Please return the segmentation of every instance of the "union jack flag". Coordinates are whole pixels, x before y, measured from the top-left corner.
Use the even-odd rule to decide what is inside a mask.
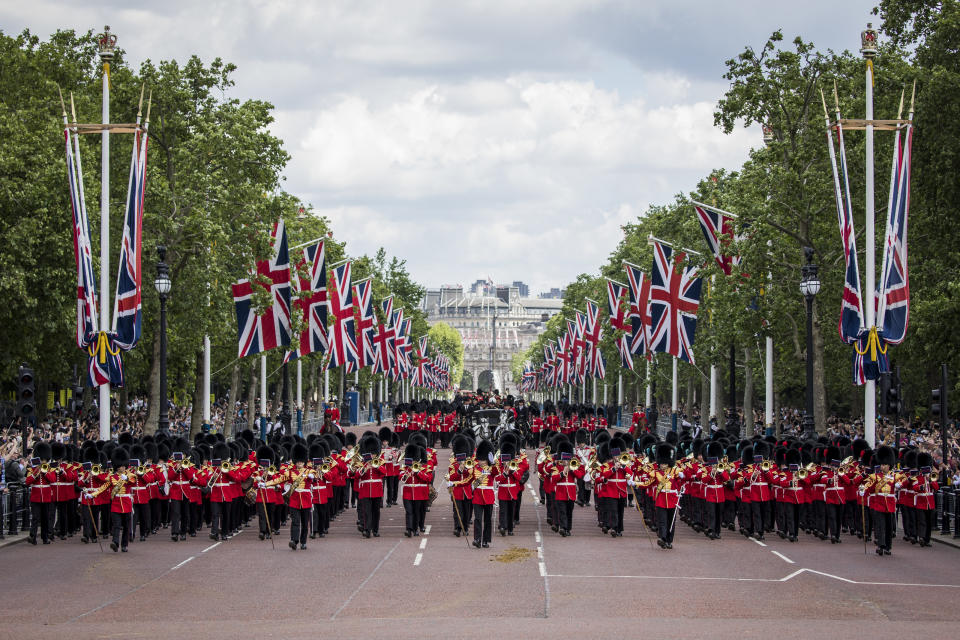
[[[645,355],[649,361],[652,356],[649,346],[651,325],[650,310],[650,280],[637,266],[630,263],[624,262],[629,285],[629,316],[631,321],[630,348],[631,355]]]
[[[401,308],[392,312],[392,325],[395,331],[395,335],[393,343],[394,349],[394,362],[392,372],[393,379],[400,379],[405,377],[409,368],[405,358],[405,352],[406,338],[403,333],[404,312]]]
[[[727,255],[725,251],[733,241],[738,241],[742,238],[736,235],[734,229],[734,216],[726,212],[701,203],[694,202],[694,207],[706,242],[716,262],[725,275],[731,275],[733,266],[740,266],[742,258],[738,255]]]
[[[615,344],[621,357],[621,366],[633,370],[633,359],[630,350],[630,339],[628,334],[631,330],[631,325],[627,323],[627,319],[629,303],[624,300],[627,289],[626,285],[607,279],[608,305],[608,310],[611,327],[615,330],[629,332],[616,338]]]
[[[575,311],[575,321],[573,325],[573,343],[574,353],[573,362],[575,363],[574,372],[576,376],[576,381],[581,385],[584,381],[588,363],[587,354],[588,345],[585,338],[586,322],[586,315],[579,311]]]
[[[353,290],[355,299],[357,339],[357,345],[360,355],[359,364],[361,368],[374,365],[376,361],[376,355],[374,337],[376,325],[376,318],[373,312],[372,295],[372,278],[367,278],[354,285]]]
[[[373,373],[382,374],[388,374],[394,366],[396,354],[395,338],[396,334],[395,329],[391,323],[392,317],[393,295],[382,301],[385,321],[377,326],[374,338],[376,359]]]
[[[328,308],[332,321],[329,334],[329,347],[330,359],[329,368],[340,366],[347,366],[348,370],[359,363],[354,330],[353,299],[351,285],[351,262],[348,260],[331,269],[331,284],[328,295]]]
[[[569,330],[565,332],[558,338],[558,344],[556,356],[558,360],[557,375],[557,386],[571,382],[571,351],[569,334]]]
[[[655,240],[653,244],[654,254],[650,288],[651,304],[651,350],[655,352],[667,352],[689,363],[695,362],[692,350],[697,322],[697,315],[701,292],[702,279],[697,276],[698,268],[689,265],[680,272],[679,267],[685,256],[682,252],[678,252],[675,261],[671,247]]]
[[[599,304],[587,298],[587,311],[584,324],[584,340],[587,346],[585,369],[589,371],[592,376],[602,378],[605,370],[602,354],[600,350],[600,341],[603,335],[602,324],[599,318]]]
[[[237,314],[239,358],[278,347],[284,347],[290,344],[290,255],[287,249],[287,231],[281,218],[274,226],[270,235],[274,254],[268,259],[257,262],[255,284],[246,278],[233,285],[233,301]],[[262,315],[258,315],[253,307],[253,284],[270,292],[271,304]]]
[[[910,200],[910,180],[913,128],[912,121],[907,125],[903,142],[899,129],[895,137],[891,175],[891,183],[880,285],[883,289],[878,292],[879,309],[877,315],[882,339],[889,344],[900,344],[904,339],[909,319],[909,286],[907,248],[907,222]]]
[[[325,246],[323,240],[303,248],[303,256],[297,266],[298,277],[294,281],[297,291],[303,294],[294,298],[293,305],[295,309],[299,309],[302,315],[303,327],[300,335],[298,348],[287,353],[285,362],[313,353],[326,353],[328,348],[327,335],[327,285],[325,259]],[[306,278],[301,274],[304,269],[308,272]]]
[[[411,358],[413,347],[411,340],[410,332],[412,325],[412,321],[408,319],[401,322],[401,338],[399,346],[401,366],[401,377],[408,378],[413,368]]]

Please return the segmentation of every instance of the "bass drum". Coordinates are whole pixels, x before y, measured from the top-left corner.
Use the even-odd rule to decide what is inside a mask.
[[[244,496],[244,500],[245,504],[252,506],[256,503],[257,494],[257,490],[255,488],[251,488],[245,492]]]

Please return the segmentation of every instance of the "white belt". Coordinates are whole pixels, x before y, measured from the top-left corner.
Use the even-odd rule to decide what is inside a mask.
[[[46,488],[50,488],[51,485],[47,484],[36,484],[32,486],[35,488],[41,489]]]
[[[627,479],[623,479],[613,478],[611,479],[605,480],[609,482],[625,483]]]
[[[556,486],[577,486],[577,483],[573,482],[574,483],[568,482],[561,482],[556,484],[558,485]],[[507,485],[503,485],[501,486],[505,486]],[[509,485],[512,486],[514,485]]]
[[[294,490],[297,492],[301,492],[310,493],[311,491],[311,489],[310,489],[299,488]]]
[[[120,498],[132,498],[132,495],[130,494],[117,494],[117,495],[113,497]]]
[[[827,486],[824,484],[814,484],[813,487],[816,488],[824,488]]]
[[[917,493],[916,496],[919,497],[927,497],[932,496],[935,494],[931,493]]]
[[[874,494],[874,496],[885,497],[895,497],[894,494],[886,493],[876,493],[878,494]]]
[[[187,485],[191,483],[188,481],[181,481],[177,480],[179,481],[172,481],[171,484],[178,485]]]
[[[403,486],[409,487],[424,487],[429,485],[423,484],[417,484],[405,483],[406,484]]]
[[[72,486],[73,483],[63,482],[53,482],[55,483],[51,483],[55,486]]]
[[[767,486],[768,484],[769,483],[761,482],[755,482],[757,483],[752,483],[752,486]]]
[[[677,490],[669,489],[663,489],[665,490],[661,490],[660,493],[677,493]]]
[[[230,483],[216,483],[212,486],[219,487],[225,487],[230,486]]]
[[[382,479],[370,479],[368,480],[362,480],[361,479],[360,484],[378,482],[382,482]]]
[[[710,489],[714,489],[721,488],[724,486],[721,484],[712,484],[710,485],[705,485],[707,486],[704,488]]]
[[[829,487],[825,490],[836,491],[845,491],[845,488],[843,487]]]
[[[493,486],[483,485],[481,486],[473,488],[476,490],[493,490],[494,488]]]

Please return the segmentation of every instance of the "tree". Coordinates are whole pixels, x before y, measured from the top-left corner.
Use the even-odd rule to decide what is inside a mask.
[[[449,359],[450,363],[450,383],[458,385],[463,373],[464,348],[459,332],[444,322],[437,322],[429,328],[428,335],[429,344]]]

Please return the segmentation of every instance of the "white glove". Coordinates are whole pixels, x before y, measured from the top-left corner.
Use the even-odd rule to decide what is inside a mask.
[[[83,494],[84,498],[89,500],[94,498],[92,493],[88,491],[84,491]]]
[[[259,482],[257,487],[263,489],[266,488],[266,483],[264,482]]]
[[[628,486],[633,487],[635,486],[634,480],[632,478],[628,478],[627,481]]]
[[[308,473],[308,478],[311,479],[315,479],[315,474],[311,473],[309,475]]]
[[[454,483],[450,481],[449,481],[446,483],[448,488],[450,488],[454,486]]]
[[[129,477],[125,474],[123,474],[120,476],[120,480],[122,481],[126,481],[128,478]]]

